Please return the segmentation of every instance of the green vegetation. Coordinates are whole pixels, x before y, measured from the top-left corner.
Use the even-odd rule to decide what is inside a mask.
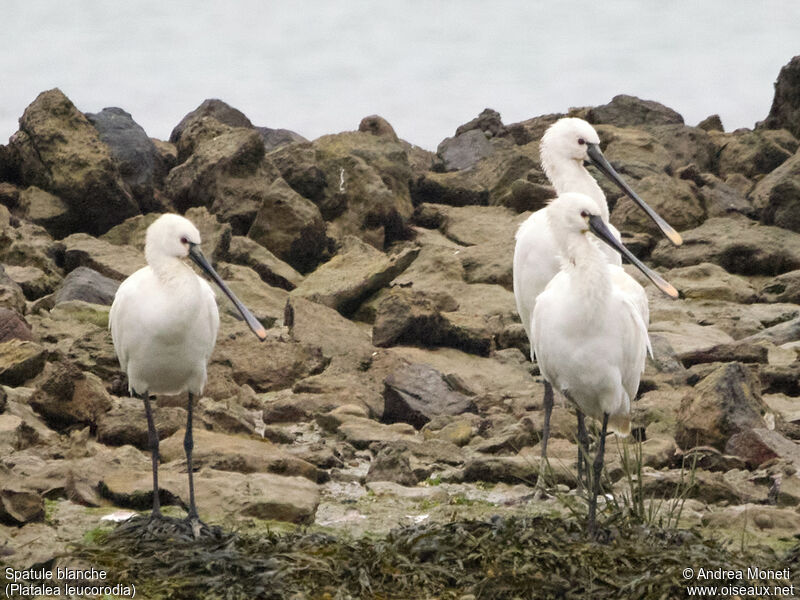
[[[79,549],[76,555],[113,573],[116,579],[137,582],[137,595],[157,600],[193,598],[263,598],[275,600],[303,597],[319,599],[375,598],[383,600],[417,598],[456,599],[467,593],[481,600],[497,600],[505,598],[624,598],[639,599],[684,597],[686,584],[681,574],[686,567],[713,569],[746,569],[751,565],[765,564],[795,568],[800,546],[784,557],[766,549],[747,553],[704,538],[695,532],[628,525],[604,526],[597,541],[586,538],[582,519],[538,517],[493,518],[487,521],[456,521],[448,523],[432,523],[395,529],[384,537],[352,538],[302,530],[285,533],[268,531],[258,535],[228,533],[217,527],[206,528],[199,540],[193,540],[181,521],[171,520],[155,529],[142,517]],[[726,583],[744,585],[747,581]]]

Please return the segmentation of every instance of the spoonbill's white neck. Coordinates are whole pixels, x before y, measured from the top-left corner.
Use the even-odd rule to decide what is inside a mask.
[[[545,154],[542,158],[542,164],[546,175],[559,195],[569,192],[577,192],[585,194],[596,201],[601,218],[607,223],[609,218],[608,206],[604,194],[596,181],[580,161],[568,159],[555,159]]]
[[[612,288],[612,281],[608,262],[600,248],[600,242],[589,233],[570,232],[569,234],[558,237],[563,269],[571,279],[574,300],[585,305],[583,311],[585,316],[590,318],[593,312],[603,308],[611,294]]]

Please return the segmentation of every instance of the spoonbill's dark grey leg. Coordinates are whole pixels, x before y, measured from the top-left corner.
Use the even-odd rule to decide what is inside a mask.
[[[545,475],[547,464],[547,448],[550,432],[550,424],[554,401],[553,389],[550,383],[544,380],[544,395],[543,399],[544,419],[541,442],[541,457],[535,491],[534,497],[538,498],[543,497],[546,485],[545,480]]]
[[[153,479],[153,498],[152,517],[161,518],[158,478],[159,446],[159,438],[155,427],[148,393],[145,392],[139,396],[144,402],[146,416],[148,427],[148,444],[151,455]]]
[[[187,518],[190,520],[197,520],[198,516],[195,500],[193,476],[193,465],[192,461],[193,439],[192,427],[193,421],[193,395],[190,391],[188,394],[187,421],[184,442],[184,449],[186,454],[189,488],[189,510]]]
[[[600,482],[604,461],[605,439],[606,438],[609,415],[604,413],[599,443],[596,457],[593,465],[592,488],[588,515],[587,530],[590,536],[596,535],[596,516],[597,498],[600,492]]]
[[[589,484],[589,462],[588,458],[589,438],[585,422],[585,417],[581,409],[576,410],[578,429],[577,427],[578,437],[578,452],[577,475],[577,484],[579,490],[584,489],[588,491],[592,488]]]

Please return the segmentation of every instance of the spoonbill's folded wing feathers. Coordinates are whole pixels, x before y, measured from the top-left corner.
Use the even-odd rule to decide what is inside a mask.
[[[204,278],[199,278],[202,284],[203,293],[207,296],[208,300],[203,303],[206,314],[202,322],[208,324],[211,328],[211,332],[210,339],[216,341],[219,327],[219,313],[216,300],[216,293],[210,284]],[[206,356],[206,363],[209,360],[214,348],[214,342],[208,348]]]
[[[145,275],[149,267],[145,267],[135,272],[122,283],[117,290],[109,314],[109,329],[111,330],[112,340],[122,371],[127,372],[129,356],[128,350],[132,346],[125,336],[133,331],[130,327],[125,327],[121,317],[132,312],[129,307],[131,303],[136,302],[136,291],[140,281]]]

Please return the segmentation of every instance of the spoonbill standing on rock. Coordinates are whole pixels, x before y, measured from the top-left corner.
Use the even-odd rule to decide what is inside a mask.
[[[193,441],[192,434],[193,396],[202,392],[207,378],[207,363],[214,347],[219,326],[219,315],[214,292],[209,284],[192,270],[183,260],[188,257],[207,273],[231,300],[254,333],[262,342],[266,337],[266,330],[225,284],[200,251],[200,235],[196,227],[186,218],[173,214],[164,214],[149,226],[146,233],[145,255],[148,265],[135,272],[120,285],[110,310],[109,321],[114,347],[122,369],[127,373],[130,394],[143,399],[148,427],[148,440],[152,458],[153,490],[152,517],[161,518],[158,482],[159,439],[154,424],[149,394],[176,394],[188,392],[187,421],[184,443],[189,481],[189,506],[188,519],[195,531],[199,523],[194,494],[192,458]]]
[[[620,240],[620,233],[609,222],[609,209],[604,195],[598,184],[585,167],[585,163],[593,164],[649,215],[666,236],[676,245],[682,244],[681,236],[635,193],[620,177],[601,152],[599,135],[590,124],[579,118],[562,118],[548,128],[540,143],[540,155],[543,168],[558,194],[577,192],[587,195],[596,205],[594,210],[615,239]],[[518,313],[528,336],[532,353],[536,343],[531,328],[531,318],[539,295],[560,269],[559,246],[556,233],[552,230],[548,216],[549,206],[533,213],[517,230],[513,264],[513,284]],[[541,445],[542,465],[546,457],[553,400],[553,391],[549,383],[545,380],[544,409],[544,423]],[[601,251],[610,264],[621,266],[620,254],[603,245]],[[646,298],[642,314],[644,321],[648,322]],[[579,433],[585,430],[579,413]],[[544,489],[541,477],[537,482],[537,488]]]
[[[561,256],[561,269],[550,281],[537,299],[531,321],[532,340],[540,370],[545,380],[577,406],[580,426],[584,413],[602,422],[597,454],[591,471],[587,468],[589,496],[588,531],[594,534],[597,497],[599,492],[607,428],[625,434],[630,433],[630,402],[635,397],[650,345],[642,307],[648,307],[644,289],[619,266],[610,264],[589,232],[623,255],[667,295],[677,299],[677,290],[633,256],[617,239],[604,221],[595,200],[583,194],[565,193],[550,203],[546,216]]]

